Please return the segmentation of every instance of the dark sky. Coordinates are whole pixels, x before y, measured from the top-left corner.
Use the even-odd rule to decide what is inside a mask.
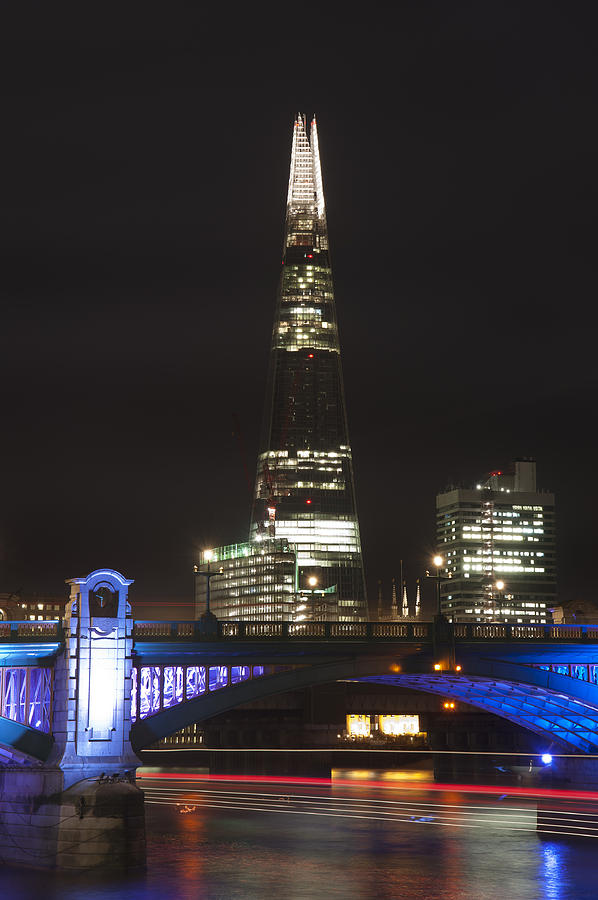
[[[317,112],[361,526],[371,602],[378,577],[388,582],[403,558],[410,588],[434,547],[434,495],[451,481],[472,480],[522,454],[537,457],[539,486],[557,492],[561,598],[595,597],[596,258],[598,209],[597,46],[591,3],[404,3],[368,24],[370,11],[303,22],[248,14],[242,22],[206,21],[200,4],[167,5],[140,20],[104,19],[63,30],[42,4],[36,16],[2,32],[0,82],[2,126],[1,268],[2,459],[0,588],[63,592],[63,580],[108,564],[136,580],[133,597],[190,600],[198,548],[246,539],[250,506],[242,453],[232,433],[233,412],[241,422],[247,464],[253,477],[279,268],[293,115]]]

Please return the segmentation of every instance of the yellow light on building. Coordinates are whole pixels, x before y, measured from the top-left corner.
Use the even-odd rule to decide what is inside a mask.
[[[346,719],[347,724],[346,726],[347,734],[351,736],[360,737],[369,737],[371,733],[371,721],[369,715],[355,714],[347,714]]]
[[[378,728],[383,734],[390,735],[414,735],[420,733],[419,719],[419,715],[408,715],[399,714],[395,715],[378,715]]]

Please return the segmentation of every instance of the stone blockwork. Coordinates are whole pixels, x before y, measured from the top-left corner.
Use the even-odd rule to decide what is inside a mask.
[[[133,870],[145,867],[145,825],[143,793],[134,784],[104,782],[88,779],[64,791],[62,773],[56,770],[0,769],[0,862],[42,869],[92,869]]]

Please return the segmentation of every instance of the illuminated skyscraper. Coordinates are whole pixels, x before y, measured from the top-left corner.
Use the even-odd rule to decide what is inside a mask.
[[[441,600],[442,611],[453,622],[475,621],[542,624],[551,621],[550,608],[555,606],[557,598],[556,571],[555,501],[554,494],[536,488],[536,462],[530,459],[517,459],[510,470],[493,472],[468,489],[452,488],[437,495],[437,547],[444,560]]]
[[[348,433],[336,315],[316,123],[314,118],[308,135],[305,118],[299,115],[294,124],[281,280],[276,304],[262,439],[258,462],[250,541],[282,537],[297,549],[297,588],[318,603],[318,618],[357,620],[367,618],[363,565],[355,498],[351,449]],[[309,607],[304,617],[311,618]]]

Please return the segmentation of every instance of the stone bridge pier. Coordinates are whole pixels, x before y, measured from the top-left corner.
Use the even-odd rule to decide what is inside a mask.
[[[132,647],[132,622],[128,594],[130,581],[114,570],[100,569],[85,577],[70,580],[71,592],[65,615],[65,649],[55,660],[52,729],[54,742],[45,764],[29,761],[0,769],[0,861],[42,868],[90,869],[95,867],[131,869],[145,866],[145,824],[143,794],[135,785],[135,772],[140,763],[129,743]]]

